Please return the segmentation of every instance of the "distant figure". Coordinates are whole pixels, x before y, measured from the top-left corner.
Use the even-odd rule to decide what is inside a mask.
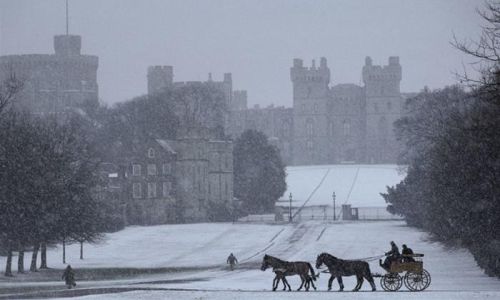
[[[393,241],[390,242],[391,248],[391,250],[385,253],[386,257],[386,258],[383,264],[380,264],[383,268],[389,271],[390,269],[391,263],[395,261],[398,261],[401,255],[400,254],[399,249],[395,243]]]
[[[239,262],[238,261],[237,259],[233,254],[232,252],[227,259],[227,264],[230,264],[230,268],[232,272],[234,269],[234,265]]]
[[[415,260],[412,256],[414,253],[412,249],[410,248],[408,248],[406,244],[403,244],[402,247],[402,252],[403,262],[415,262]]]
[[[71,288],[76,286],[76,284],[74,276],[74,272],[70,265],[68,265],[64,272],[62,276],[62,279],[65,280],[65,284],[67,285],[68,289],[72,289]]]

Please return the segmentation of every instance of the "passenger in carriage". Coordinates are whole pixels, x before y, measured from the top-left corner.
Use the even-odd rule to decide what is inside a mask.
[[[412,256],[414,253],[412,249],[407,247],[406,243],[405,245],[404,243],[402,246],[402,261],[405,262],[415,262],[415,260]]]
[[[390,270],[390,266],[392,262],[396,261],[396,262],[400,259],[401,255],[397,246],[394,241],[389,242],[391,246],[391,250],[385,253],[386,257],[386,258],[383,264],[380,262],[381,267],[382,267],[387,270]]]

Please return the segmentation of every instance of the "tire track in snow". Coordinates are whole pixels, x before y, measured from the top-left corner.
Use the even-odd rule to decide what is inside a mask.
[[[323,229],[318,236],[316,240],[317,241],[319,241],[321,238],[324,232],[326,231],[327,227],[324,227]]]

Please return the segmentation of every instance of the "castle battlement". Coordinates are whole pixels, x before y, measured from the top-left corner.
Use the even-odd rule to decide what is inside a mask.
[[[319,67],[316,67],[315,60],[312,60],[311,66],[309,68],[304,66],[302,59],[295,58],[293,62],[293,66],[290,70],[291,78],[292,82],[296,83],[301,82],[320,82],[325,83],[328,85],[330,81],[330,70],[327,65],[327,61],[325,57],[320,58],[320,63]]]
[[[400,81],[402,78],[402,71],[398,56],[393,56],[389,57],[388,61],[388,65],[381,66],[372,64],[372,59],[368,56],[365,60],[365,64],[362,71],[363,77],[363,81],[366,85],[370,81],[380,81],[395,80]]]

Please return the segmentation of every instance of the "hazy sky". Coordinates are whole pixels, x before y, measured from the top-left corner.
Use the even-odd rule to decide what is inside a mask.
[[[286,1],[255,0],[249,1],[81,0],[70,0],[70,34],[82,35],[82,52],[99,56],[98,82],[102,101],[108,103],[123,101],[146,92],[146,72],[149,65],[173,65],[175,81],[206,80],[208,72],[213,73],[214,80],[221,80],[223,72],[232,72],[234,89],[248,89],[250,106],[256,103],[266,105],[271,103],[288,106],[292,105],[292,89],[289,73],[293,58],[303,58],[308,66],[313,58],[326,57],[332,74],[332,84],[343,83],[361,84],[361,70],[366,55],[371,56],[375,64],[387,64],[388,56],[399,55],[403,70],[402,91],[409,92],[418,91],[426,85],[434,89],[455,82],[454,71],[460,71],[468,59],[450,46],[453,34],[465,38],[478,37],[480,20],[474,8],[482,6],[483,0],[446,0]],[[0,54],[53,53],[53,35],[65,33],[65,0],[0,0]]]

